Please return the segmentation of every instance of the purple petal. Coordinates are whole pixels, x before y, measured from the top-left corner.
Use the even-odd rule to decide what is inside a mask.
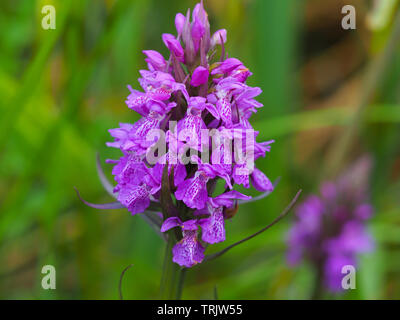
[[[126,103],[129,108],[137,112],[143,116],[147,115],[146,109],[144,109],[145,104],[149,101],[149,97],[146,94],[139,91],[133,89],[129,86],[127,87],[130,89],[131,93],[127,98]]]
[[[175,24],[177,32],[180,35],[182,33],[184,26],[186,22],[186,18],[183,14],[179,13],[178,13],[175,18]]]
[[[215,32],[211,38],[211,46],[213,47],[217,45],[221,45],[223,44],[221,43],[226,43],[227,39],[227,33],[226,29],[220,29]],[[222,38],[222,42],[221,41]]]
[[[228,73],[243,65],[243,63],[239,60],[235,58],[228,58],[223,62],[216,68],[211,72],[212,75],[219,74],[223,74]]]
[[[118,199],[133,215],[142,212],[149,207],[150,203],[149,192],[148,188],[144,185],[136,187],[125,186],[119,190]]]
[[[226,127],[229,128],[232,124],[232,111],[230,102],[226,99],[219,99],[216,105],[217,109],[219,109],[221,118]]]
[[[175,186],[177,186],[183,182],[186,177],[187,173],[186,168],[185,166],[179,163],[174,167],[174,182]]]
[[[269,191],[270,193],[273,189],[273,185],[269,179],[265,176],[265,174],[258,169],[256,168],[254,168],[254,170],[252,174],[251,175],[251,180],[253,185],[258,191],[263,192]]]
[[[232,200],[248,200],[252,198],[243,194],[235,190],[231,190],[218,196],[214,198],[210,198],[210,202],[211,201],[213,206],[216,207],[223,206],[230,207],[232,206],[234,201]]]
[[[189,230],[190,231],[183,231],[183,236],[182,240],[177,243],[172,249],[173,255],[173,262],[185,267],[189,268],[201,262],[204,258],[204,248],[201,244],[197,239],[197,231],[193,231]]]
[[[202,229],[202,240],[208,243],[212,244],[220,242],[225,241],[225,224],[223,214],[223,207],[218,207],[220,208],[213,209],[211,214],[208,218],[200,220],[199,223]]]
[[[148,57],[144,60],[148,63],[156,70],[161,71],[165,70],[167,63],[163,56],[158,52],[153,50],[146,50],[142,52]]]
[[[161,88],[156,88],[149,92],[148,91],[148,96],[155,100],[164,101],[170,99],[172,91],[173,90],[165,88],[163,87],[159,87]]]
[[[172,228],[179,226],[183,223],[182,222],[179,218],[180,217],[171,217],[167,219],[166,219],[162,225],[161,228],[161,232],[165,232],[171,229]]]
[[[183,62],[184,60],[184,51],[179,41],[171,34],[163,34],[162,37],[164,43],[171,52],[175,55],[178,60],[178,61]]]
[[[196,177],[186,180],[178,185],[177,191],[175,193],[176,198],[183,201],[188,207],[192,208],[203,209],[205,206],[208,198],[206,184],[207,179],[200,174]]]
[[[205,31],[205,27],[197,18],[192,25],[191,34],[194,40],[199,40],[204,36],[206,29]]]
[[[178,136],[178,140],[182,142],[186,142],[188,146],[189,146],[197,150],[201,150],[201,130],[206,128],[206,126],[200,115],[199,117],[191,114],[187,114],[183,119],[178,122],[177,127],[179,133]]]
[[[109,130],[110,135],[115,138],[115,142],[111,143],[107,143],[107,146],[119,148],[123,148],[125,150],[129,150],[127,149],[130,141],[130,134],[133,129],[134,129],[134,125],[121,123],[120,128],[112,129]]]
[[[144,118],[140,118],[135,124],[135,128],[134,126],[135,133],[134,134],[138,137],[145,138],[149,131],[153,129],[157,129],[159,125],[160,121],[158,119],[150,117],[142,117]]]
[[[132,155],[127,155],[120,158],[117,164],[113,167],[112,172],[114,178],[118,183],[123,185],[128,183],[131,185],[137,186],[143,182],[143,178],[146,173],[145,168],[143,161],[139,157]]]
[[[220,119],[220,116],[218,110],[214,104],[208,103],[206,105],[206,109],[211,113],[214,118],[219,119]]]
[[[195,97],[190,97],[189,102],[188,100],[188,105],[192,112],[193,114],[193,109],[199,112],[203,111],[206,105],[206,98],[198,96],[193,96]]]
[[[185,221],[181,224],[182,230],[197,230],[198,228],[198,224],[197,220],[193,219]]]

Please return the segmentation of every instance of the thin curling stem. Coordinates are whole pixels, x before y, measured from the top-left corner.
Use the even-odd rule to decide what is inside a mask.
[[[251,239],[267,230],[274,225],[284,218],[290,211],[294,206],[298,199],[302,191],[303,190],[299,190],[291,202],[277,218],[265,227],[257,232],[235,243],[216,253],[205,257],[204,261],[209,261],[219,257],[231,249]]]

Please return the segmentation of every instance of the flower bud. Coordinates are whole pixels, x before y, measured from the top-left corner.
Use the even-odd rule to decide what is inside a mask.
[[[171,52],[172,53],[173,53],[178,60],[178,61],[183,62],[184,60],[184,51],[179,41],[171,34],[163,34],[162,37],[164,43]]]
[[[200,66],[196,68],[193,73],[191,83],[192,86],[197,87],[207,82],[208,81],[209,73],[208,69],[202,66]]]

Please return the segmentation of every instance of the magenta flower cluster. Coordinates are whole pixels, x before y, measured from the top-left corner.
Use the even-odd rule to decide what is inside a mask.
[[[366,177],[365,167],[369,165],[364,159],[348,172],[335,182],[326,182],[321,186],[320,195],[311,195],[298,206],[296,212],[296,221],[288,235],[288,263],[295,266],[304,258],[310,261],[316,268],[325,287],[334,293],[342,290],[342,282],[344,275],[342,271],[344,266],[349,265],[356,268],[358,254],[370,251],[373,247],[373,240],[366,228],[366,223],[373,213],[373,209],[368,200]]]
[[[182,266],[191,267],[204,259],[205,243],[211,244],[225,241],[225,220],[228,216],[227,212],[236,205],[238,199],[246,200],[251,198],[233,189],[235,184],[249,188],[251,183],[260,192],[272,192],[273,186],[269,179],[257,168],[248,169],[247,162],[227,161],[220,160],[227,154],[229,159],[235,159],[233,155],[239,151],[233,147],[228,151],[222,141],[213,147],[211,142],[191,138],[201,136],[201,131],[206,129],[218,131],[226,138],[231,139],[253,129],[248,119],[263,105],[254,99],[262,92],[260,88],[247,86],[246,79],[252,74],[238,59],[226,57],[224,44],[228,38],[226,30],[218,30],[211,37],[208,17],[202,3],[198,3],[190,15],[177,14],[175,20],[177,35],[163,34],[162,39],[169,52],[167,60],[161,53],[151,50],[143,51],[149,70],[140,70],[141,76],[138,80],[142,90],[136,90],[129,86],[130,94],[126,101],[128,107],[141,115],[140,120],[132,124],[124,123],[109,132],[116,140],[107,146],[121,149],[123,156],[115,162],[112,173],[117,183],[114,190],[118,200],[133,214],[141,214],[153,203],[161,203],[162,219],[161,233],[176,227],[173,234],[177,234],[177,242],[173,249],[173,261]],[[146,156],[156,141],[147,137],[156,129],[165,133],[166,151],[156,163],[149,163]],[[242,144],[242,154],[251,153],[255,160],[269,152],[272,141],[257,144],[255,131],[252,140]],[[197,152],[188,164],[173,160],[173,152],[184,149]],[[161,199],[167,182],[173,207],[163,207]],[[208,162],[201,161],[200,155],[206,151],[212,154],[219,152],[220,157],[214,157]],[[216,183],[220,179],[225,185],[224,190],[215,196]],[[166,169],[169,176],[168,180],[163,179]]]

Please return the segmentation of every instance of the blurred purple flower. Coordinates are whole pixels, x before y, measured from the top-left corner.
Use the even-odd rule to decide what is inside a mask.
[[[292,266],[298,264],[303,258],[309,260],[322,274],[322,280],[330,291],[337,292],[343,290],[341,284],[343,278],[342,269],[346,264],[356,267],[358,254],[371,251],[373,247],[373,240],[366,228],[366,220],[372,216],[372,207],[368,202],[368,192],[367,184],[371,163],[368,157],[361,159],[335,182],[327,182],[322,184],[320,191],[321,196],[311,195],[297,207],[296,214],[297,219],[288,235],[288,245],[287,262]]]

